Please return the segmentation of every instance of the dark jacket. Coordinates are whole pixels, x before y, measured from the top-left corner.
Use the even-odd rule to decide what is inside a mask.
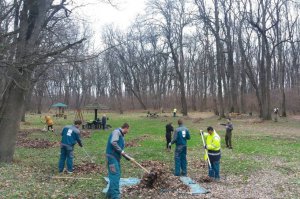
[[[73,146],[77,143],[80,145],[78,146],[82,146],[82,145],[80,137],[80,132],[78,128],[77,128],[73,125],[69,125],[64,127],[61,133],[62,138],[61,143],[63,145]]]
[[[189,131],[185,126],[181,125],[175,130],[175,131],[173,139],[171,143],[173,144],[174,143],[177,145],[175,146],[181,145],[185,145],[187,144],[187,140],[191,139],[190,138],[190,134]]]
[[[106,153],[107,156],[112,156],[118,160],[119,162],[121,158],[121,153],[123,150],[125,146],[124,134],[123,134],[121,129],[119,128],[117,129],[115,129],[110,135],[107,142]]]
[[[174,130],[173,126],[171,124],[167,124],[166,127],[166,135],[167,137],[171,137],[172,133]]]

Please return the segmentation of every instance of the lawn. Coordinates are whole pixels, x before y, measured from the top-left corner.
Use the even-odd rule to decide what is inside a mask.
[[[224,143],[225,128],[218,124],[226,122],[215,117],[210,113],[190,113],[188,117],[183,118],[185,125],[190,129],[191,139],[188,143],[188,175],[196,181],[207,174],[207,168],[196,167],[203,159],[202,141],[198,131],[211,125],[216,129],[222,139],[221,182],[201,183],[203,187],[209,189],[212,193],[192,197],[200,198],[300,198],[300,121],[297,117],[279,118],[279,122],[268,121],[260,122],[257,118],[245,116],[231,119],[234,125],[233,138],[233,150],[225,149]],[[99,169],[97,173],[83,172],[75,173],[71,175],[62,174],[66,177],[72,177],[76,179],[53,179],[52,176],[58,176],[57,167],[60,149],[58,144],[45,149],[17,146],[13,164],[0,164],[0,198],[105,198],[101,191],[106,185],[103,178],[107,174],[105,162],[105,149],[108,136],[111,131],[93,130],[90,138],[83,138],[84,148],[96,163]],[[171,113],[162,114],[157,118],[147,118],[145,113],[138,112],[134,113],[130,112],[122,115],[115,113],[106,113],[109,118],[108,123],[115,128],[120,126],[125,122],[130,123],[130,131],[125,140],[130,143],[135,140],[136,144],[124,150],[139,162],[144,162],[150,160],[164,162],[173,170],[173,152],[165,151],[165,125],[172,120],[174,128],[178,118],[171,117]],[[31,140],[42,139],[52,143],[60,141],[60,132],[63,125],[71,124],[75,115],[69,111],[67,120],[54,118],[55,133],[41,131],[44,126],[39,115],[26,115],[26,123],[21,124],[21,132],[29,132],[26,138]],[[142,177],[143,171],[122,159],[122,177]],[[91,158],[77,145],[75,149],[74,165],[79,166],[92,162]],[[157,198],[166,198],[172,195],[157,193]],[[92,113],[84,113],[85,119],[93,119]],[[191,196],[187,194],[179,198],[190,198]],[[77,178],[91,178],[86,180]],[[144,196],[135,196],[139,198]]]

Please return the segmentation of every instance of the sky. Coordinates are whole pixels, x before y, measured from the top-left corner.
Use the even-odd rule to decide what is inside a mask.
[[[98,32],[100,33],[102,28],[107,24],[113,23],[117,26],[122,29],[126,29],[134,20],[137,15],[144,13],[145,4],[145,0],[114,0],[111,2],[118,2],[117,8],[109,4],[102,3],[101,0],[74,0],[74,6],[81,6],[73,11],[82,18],[86,19],[86,23],[90,24],[90,26],[95,33],[93,39],[96,43],[101,42],[100,39],[101,34],[97,34]]]

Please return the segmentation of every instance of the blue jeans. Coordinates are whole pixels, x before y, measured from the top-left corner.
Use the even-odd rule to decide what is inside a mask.
[[[73,154],[74,147],[72,146],[61,146],[61,151],[59,163],[59,172],[63,172],[63,171],[65,164],[65,160],[67,163],[67,169],[69,172],[73,172],[73,164],[74,152]]]
[[[220,161],[215,161],[211,162],[211,168],[209,168],[208,174],[209,172],[209,177],[211,177],[217,180],[221,179],[220,178],[219,172],[220,168]]]
[[[109,156],[107,156],[107,163],[109,182],[109,188],[105,196],[111,199],[119,199],[120,197],[120,192],[119,188],[121,173],[120,163],[116,158]]]
[[[175,151],[175,176],[179,176],[181,175],[186,176],[187,174],[187,161],[186,157],[187,153],[187,147],[184,145],[177,145]],[[181,169],[181,174],[180,172]]]

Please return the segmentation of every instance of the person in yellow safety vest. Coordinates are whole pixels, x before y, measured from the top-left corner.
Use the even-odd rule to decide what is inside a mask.
[[[45,116],[46,123],[48,127],[48,131],[51,129],[52,132],[54,132],[53,125],[54,123],[50,116]]]
[[[203,147],[208,150],[208,157],[210,161],[211,165],[209,168],[208,174],[210,178],[212,178],[216,180],[220,180],[220,173],[219,175],[220,168],[221,148],[221,141],[220,137],[213,128],[214,127],[208,127],[207,130],[208,133],[204,133],[204,137],[206,142],[206,145]]]
[[[176,117],[176,114],[177,110],[178,109],[174,108],[173,113],[173,117]]]

